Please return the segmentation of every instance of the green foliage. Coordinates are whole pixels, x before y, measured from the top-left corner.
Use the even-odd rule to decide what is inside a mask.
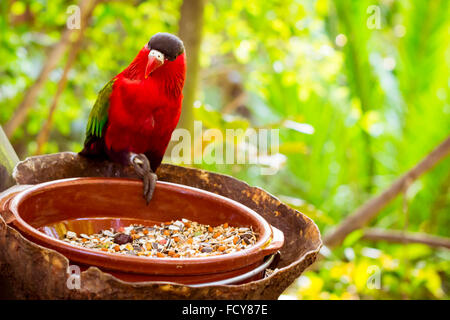
[[[264,188],[288,204],[313,218],[323,234],[369,198],[385,189],[399,176],[418,162],[450,133],[449,76],[450,51],[448,39],[449,21],[448,0],[380,1],[358,0],[291,0],[243,1],[214,0],[206,2],[201,59],[200,87],[194,110],[195,119],[203,121],[204,129],[215,128],[224,133],[226,129],[279,128],[281,162],[276,175],[260,175],[259,166],[235,164],[231,165],[201,163],[195,166],[231,175]],[[69,74],[67,86],[60,100],[49,142],[45,145],[45,152],[80,151],[83,142],[88,115],[101,88],[129,63],[153,33],[158,31],[177,32],[180,1],[151,1],[129,0],[101,2],[95,10],[76,62]],[[362,243],[360,230],[349,235],[344,244],[316,266],[317,270],[309,271],[287,292],[298,298],[449,298],[449,253],[422,246]],[[0,37],[0,125],[6,123],[23,97],[23,92],[35,81],[49,48],[58,41],[67,17],[66,9],[72,3],[64,0],[48,1],[1,1]],[[420,231],[450,237],[450,159],[447,158],[413,184],[405,196],[390,203],[372,223],[378,227],[402,229],[408,220],[408,231]],[[65,63],[65,58],[50,75],[26,121],[15,133],[12,142],[21,158],[33,153],[36,147],[35,138],[45,120]],[[368,267],[373,265],[380,267],[382,290],[367,289]],[[380,11],[380,28],[369,28],[368,21],[373,13],[367,9],[374,4]],[[313,130],[302,132],[288,122],[306,125]],[[243,92],[246,100],[232,107]],[[242,143],[245,139],[242,135],[236,138]],[[407,218],[403,208],[407,204]]]
[[[448,251],[437,252],[442,260],[436,259],[436,255],[427,247],[423,245],[390,245],[388,254],[385,247],[377,248],[365,246],[362,242],[350,247],[343,248],[337,253],[339,257],[334,256],[325,258],[321,263],[320,269],[316,271],[307,271],[285,292],[283,298],[310,299],[344,299],[348,300],[357,299],[449,299],[444,289],[449,287],[450,265]]]

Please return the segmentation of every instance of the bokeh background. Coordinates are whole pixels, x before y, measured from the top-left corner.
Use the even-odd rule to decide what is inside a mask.
[[[263,188],[312,218],[324,235],[370,198],[388,188],[393,181],[414,166],[450,134],[449,75],[449,0],[360,0],[356,1],[258,0],[91,1],[87,0],[1,0],[0,5],[0,122],[21,160],[29,155],[81,149],[87,117],[99,91],[106,82],[128,65],[152,34],[161,31],[179,34],[186,44],[189,61],[183,115],[180,127],[191,129],[193,119],[202,121],[205,128],[269,128],[281,129],[279,154],[264,159],[265,163],[276,162],[280,169],[276,175],[262,176],[258,165],[218,165],[202,163],[194,166],[231,175]],[[283,299],[450,299],[450,253],[448,249],[416,243],[409,244],[369,240],[364,237],[367,228],[352,232],[339,246],[324,249],[322,258],[284,293]],[[450,161],[448,157],[415,181],[371,220],[368,227],[430,234],[448,241],[450,222]],[[66,23],[74,12],[71,4],[81,7],[81,29],[68,29]]]

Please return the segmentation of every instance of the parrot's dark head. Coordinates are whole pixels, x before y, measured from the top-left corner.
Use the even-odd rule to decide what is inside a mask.
[[[169,33],[162,33],[157,33],[151,37],[150,41],[147,43],[146,47],[149,51],[148,56],[148,61],[145,72],[145,79],[155,70],[165,64],[169,64],[177,59],[180,55],[184,54],[185,51],[183,42],[176,36]]]

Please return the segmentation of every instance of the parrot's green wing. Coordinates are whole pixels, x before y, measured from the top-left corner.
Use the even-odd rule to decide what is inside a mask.
[[[90,113],[88,122],[86,130],[86,137],[96,137],[100,138],[102,135],[104,126],[107,122],[108,118],[108,111],[110,103],[110,97],[112,92],[115,79],[112,79],[103,87],[99,93],[96,101]]]

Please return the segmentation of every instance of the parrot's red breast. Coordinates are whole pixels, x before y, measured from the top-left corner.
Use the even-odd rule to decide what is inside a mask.
[[[150,160],[152,164],[158,157],[160,162],[170,141],[171,135],[177,124],[181,113],[182,99],[182,90],[185,77],[186,68],[185,53],[181,54],[173,61],[166,63],[155,71],[148,77],[144,78],[144,71],[147,63],[148,49],[144,47],[133,62],[123,72],[116,76],[110,100],[110,106],[108,114],[108,124],[105,134],[106,147],[114,151],[125,150],[136,153],[150,153]]]

